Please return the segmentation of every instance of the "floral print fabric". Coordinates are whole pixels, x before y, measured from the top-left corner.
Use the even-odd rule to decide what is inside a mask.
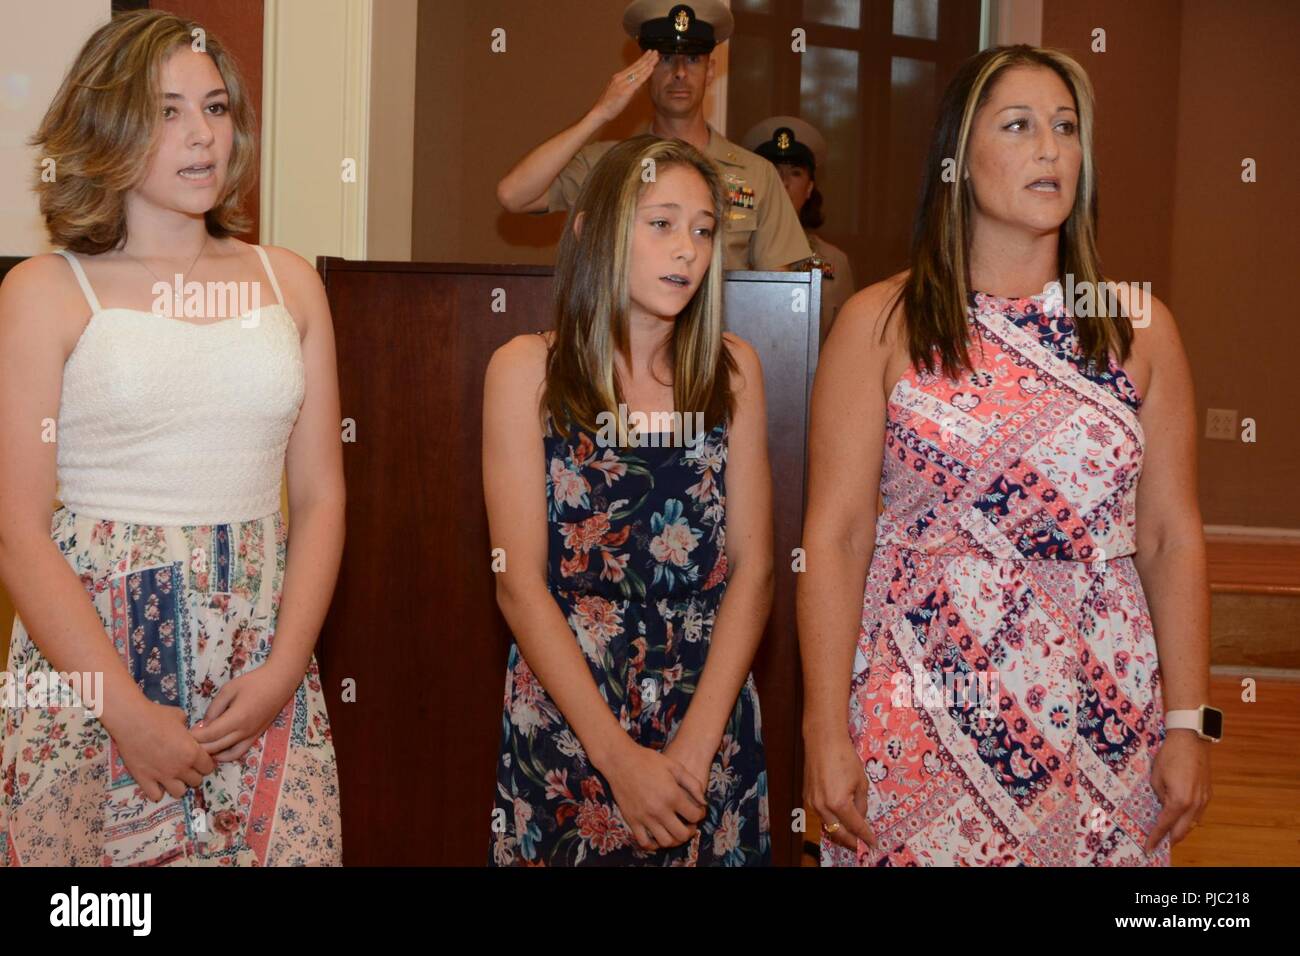
[[[222,762],[179,800],[166,793],[158,804],[149,800],[128,773],[114,741],[97,718],[81,706],[32,706],[27,694],[2,712],[0,750],[0,865],[340,865],[341,857],[338,775],[317,663],[314,656],[300,686],[270,727],[239,760]],[[226,682],[263,664],[271,653],[287,557],[287,530],[279,512],[249,521],[199,526],[143,525],[84,516],[60,507],[52,516],[51,537],[79,577],[111,641],[147,699],[184,710],[192,728]],[[16,688],[46,682],[52,670],[18,618],[12,633],[8,669]]]
[[[599,448],[592,434],[577,429],[560,436],[548,425],[546,437],[550,591],[580,647],[596,686],[625,731],[639,745],[661,751],[674,737],[689,706],[707,656],[714,621],[728,582],[725,548],[725,474],[728,426],[724,420],[705,436],[696,458],[679,446]],[[603,776],[592,766],[580,742],[512,642],[505,680],[503,722],[489,858],[492,865],[635,865],[670,866],[767,864],[771,859],[767,791],[759,706],[752,675],[747,678],[728,722],[707,783],[708,809],[696,835],[684,845],[648,853],[638,848]]]
[[[869,780],[868,818],[882,849],[850,851],[821,836],[822,865],[928,866],[1050,866],[1169,865],[1169,839],[1147,857],[1142,846],[1161,808],[1148,779],[1165,734],[1159,670],[1151,616],[1135,566],[1136,493],[1144,445],[1139,396],[1121,367],[1092,368],[1077,353],[1074,320],[1044,296],[1010,299],[975,293],[969,314],[973,371],[957,381],[909,368],[888,401],[882,492],[885,503],[866,584],[851,692],[849,730]]]

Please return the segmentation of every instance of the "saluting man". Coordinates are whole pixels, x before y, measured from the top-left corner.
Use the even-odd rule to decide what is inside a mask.
[[[813,255],[791,201],[772,163],[731,142],[703,119],[703,98],[716,68],[710,52],[731,35],[735,23],[728,8],[717,0],[697,0],[691,5],[660,0],[637,0],[627,7],[623,20],[624,28],[646,52],[631,66],[615,74],[595,105],[580,121],[543,143],[518,162],[498,184],[497,193],[501,205],[510,212],[546,213],[571,208],[588,173],[615,142],[603,141],[582,145],[604,125],[620,115],[638,89],[646,85],[656,113],[645,131],[664,138],[677,138],[692,144],[716,163],[728,194],[728,207],[722,226],[725,270],[783,271]]]
[[[823,273],[821,299],[820,340],[824,343],[839,308],[856,291],[847,253],[812,232],[823,224],[822,207],[823,197],[816,183],[817,170],[826,168],[827,142],[817,129],[802,119],[790,116],[773,116],[759,123],[742,138],[745,145],[775,165],[799,218],[813,252],[810,260],[797,266],[799,271],[809,268],[821,268]]]

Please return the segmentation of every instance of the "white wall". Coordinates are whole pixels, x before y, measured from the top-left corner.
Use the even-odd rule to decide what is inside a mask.
[[[265,9],[261,241],[290,248],[312,262],[320,254],[356,259],[410,259],[414,111],[416,0],[266,0]],[[355,181],[343,181],[343,161],[355,162]]]
[[[26,145],[42,119],[72,61],[89,35],[110,18],[110,0],[60,0],[46,4],[27,0],[0,0],[0,255],[28,256],[51,250],[32,186],[38,156],[35,149]]]

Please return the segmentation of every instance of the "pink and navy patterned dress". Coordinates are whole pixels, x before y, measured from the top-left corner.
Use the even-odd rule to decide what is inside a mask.
[[[970,310],[972,371],[956,381],[909,367],[888,400],[882,487],[884,503],[866,584],[851,690],[850,733],[869,779],[868,818],[882,849],[849,851],[822,837],[822,865],[1098,866],[1169,865],[1168,836],[1149,857],[1142,848],[1161,807],[1148,779],[1165,731],[1154,628],[1135,565],[1135,502],[1144,446],[1139,397],[1122,367],[1092,368],[1077,354],[1074,321],[1045,295],[1014,299],[974,293]]]
[[[549,589],[572,631],[598,689],[628,735],[639,745],[661,751],[674,737],[688,709],[708,653],[714,621],[727,586],[725,543],[725,475],[728,429],[725,419],[706,435],[698,457],[689,457],[683,447],[600,447],[588,431],[559,436],[548,426],[545,437],[549,538]],[[726,727],[707,782],[708,813],[694,837],[680,846],[652,852],[641,851],[624,821],[606,779],[592,766],[581,743],[512,642],[505,681],[503,723],[489,859],[490,865],[739,866],[770,864],[767,786],[758,697],[752,676],[747,676]]]

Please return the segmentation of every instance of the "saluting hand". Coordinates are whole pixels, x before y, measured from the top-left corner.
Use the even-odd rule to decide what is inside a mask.
[[[659,51],[651,49],[647,51],[629,67],[614,74],[607,87],[591,110],[592,114],[607,123],[619,116],[630,102],[632,97],[649,78],[660,59]]]

